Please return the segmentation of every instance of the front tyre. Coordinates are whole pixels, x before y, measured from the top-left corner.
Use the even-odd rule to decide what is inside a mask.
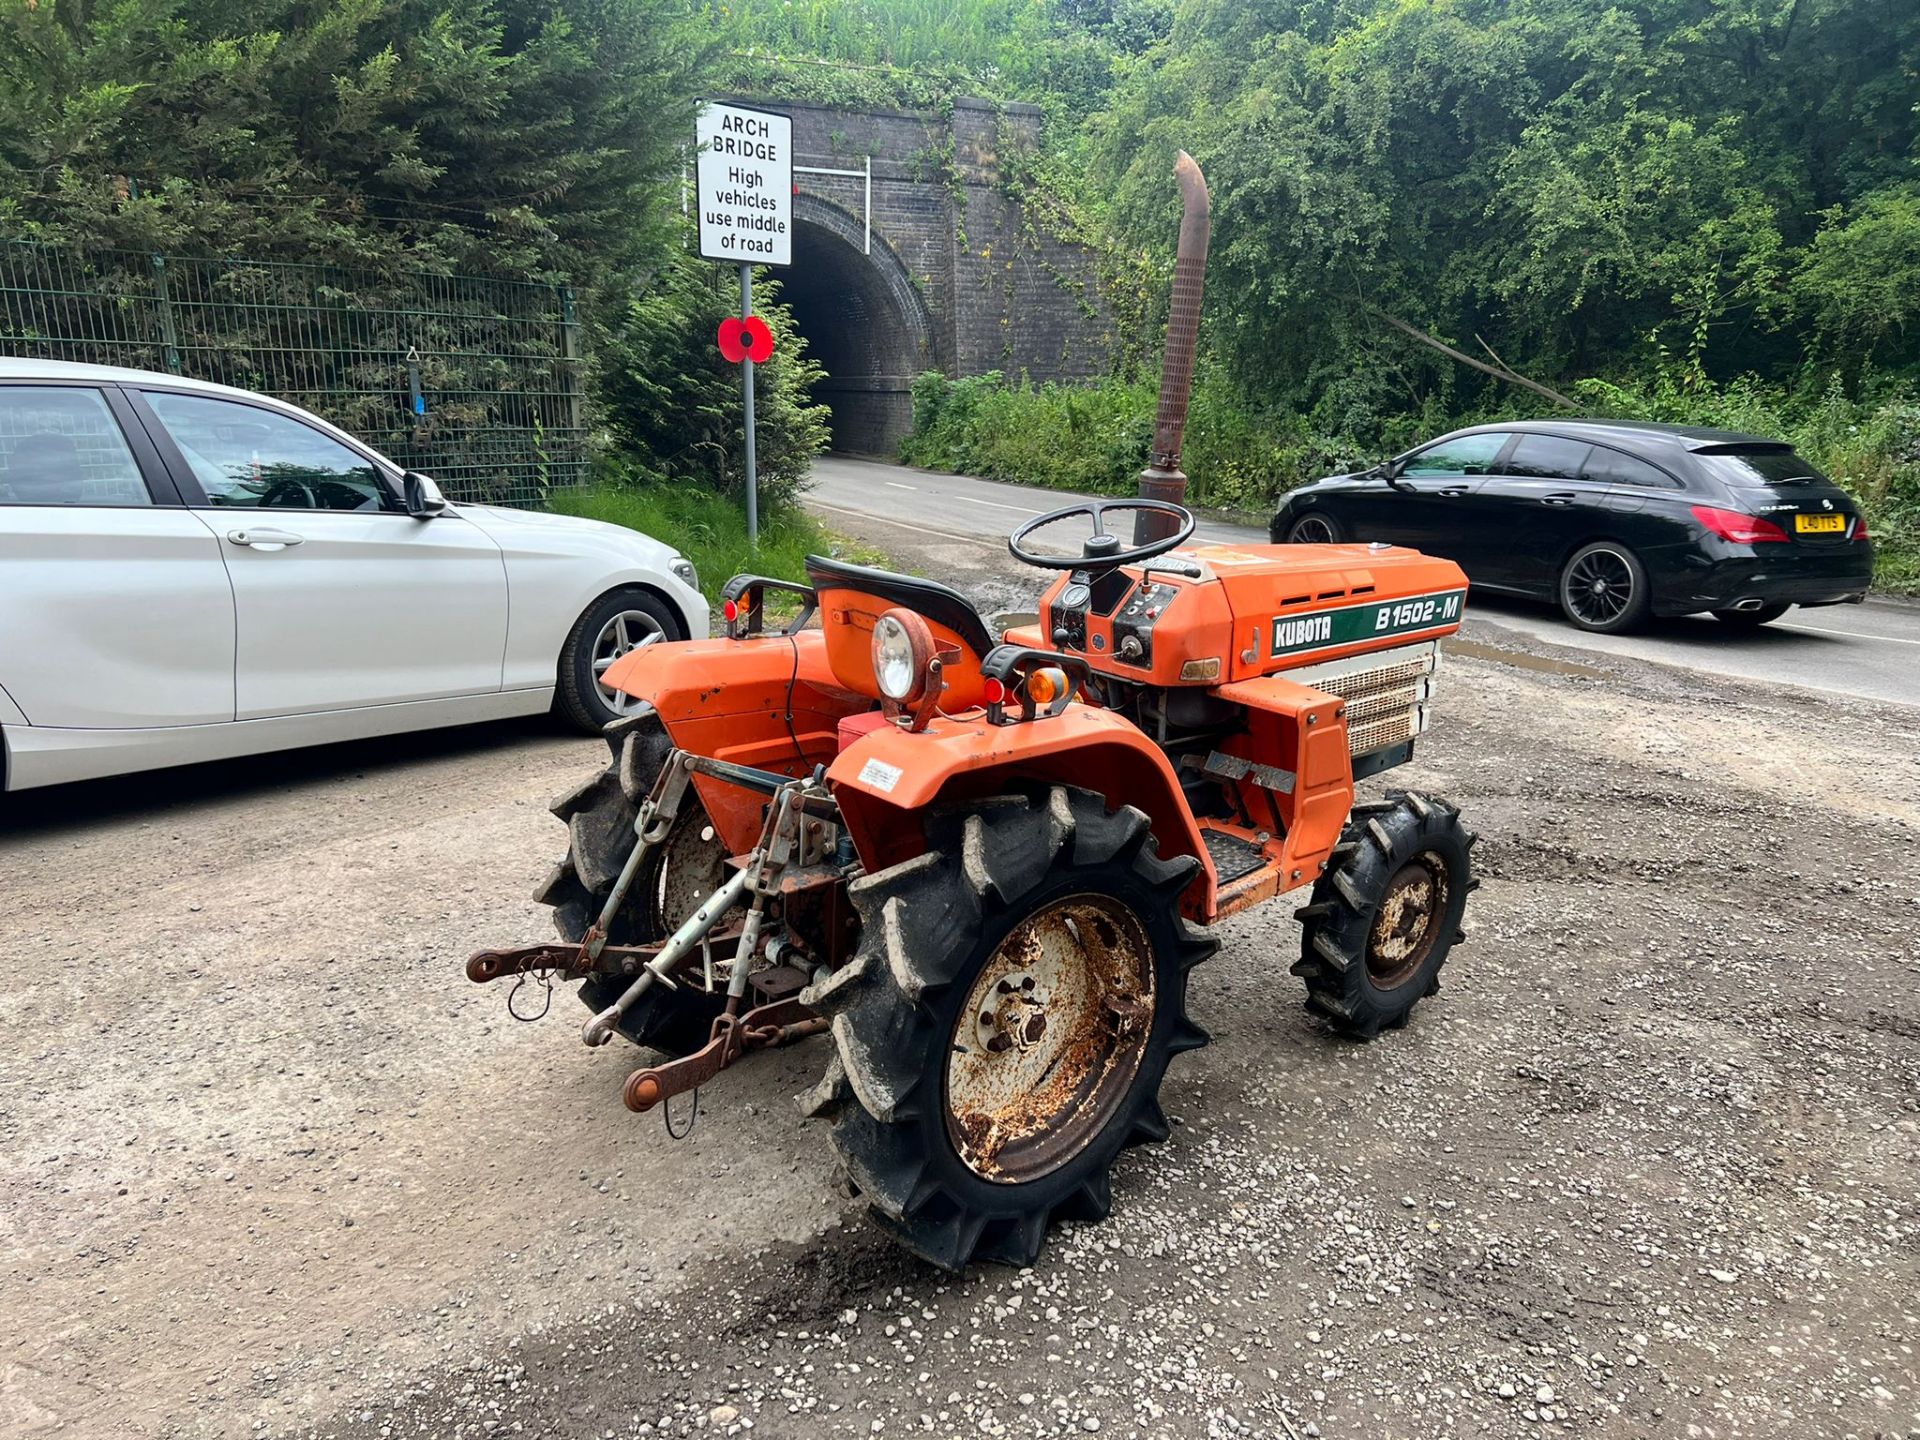
[[[1461,825],[1458,813],[1448,803],[1409,792],[1378,803],[1356,806],[1331,864],[1314,886],[1311,903],[1296,913],[1303,926],[1301,959],[1290,968],[1307,982],[1307,1005],[1352,1039],[1371,1040],[1383,1029],[1404,1027],[1418,1001],[1439,990],[1438,974],[1460,932],[1466,897],[1476,887],[1469,852],[1476,837]]]
[[[1643,625],[1651,609],[1650,587],[1644,566],[1632,549],[1613,540],[1590,543],[1573,553],[1562,568],[1556,591],[1563,614],[1576,626],[1592,633],[1625,633]]]
[[[681,627],[664,602],[648,592],[629,587],[601,596],[582,614],[569,636],[558,663],[555,709],[577,728],[588,734],[599,734],[606,725],[635,712],[642,701],[605,685],[601,678],[617,659],[643,646],[681,638]]]
[[[838,1053],[802,1109],[831,1120],[833,1144],[876,1220],[916,1254],[951,1271],[976,1258],[1017,1265],[1034,1263],[1054,1217],[1102,1220],[1110,1209],[1109,1166],[1128,1143],[1167,1137],[1157,1094],[1170,1058],[1208,1038],[1186,1015],[1186,973],[1218,947],[1178,913],[1198,862],[1159,859],[1144,814],[1129,806],[1109,815],[1099,795],[1057,786],[1037,805],[1021,797],[990,800],[931,825],[928,852],[849,887],[863,923],[860,945],[850,962],[803,993],[804,1002],[830,1019]]]

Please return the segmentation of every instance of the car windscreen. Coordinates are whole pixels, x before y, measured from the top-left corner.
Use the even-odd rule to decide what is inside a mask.
[[[1748,488],[1814,482],[1826,482],[1827,478],[1814,466],[1787,447],[1715,447],[1694,452],[1694,458],[1715,478],[1729,485]]]

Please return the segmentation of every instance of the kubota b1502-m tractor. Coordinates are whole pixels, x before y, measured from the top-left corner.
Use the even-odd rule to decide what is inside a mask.
[[[826,1122],[848,1176],[880,1223],[933,1263],[1032,1262],[1053,1217],[1104,1218],[1112,1161],[1128,1144],[1167,1136],[1158,1094],[1170,1058],[1207,1040],[1187,1013],[1187,972],[1217,949],[1209,926],[1309,884],[1297,961],[1309,1007],[1346,1035],[1369,1039],[1434,991],[1472,886],[1471,836],[1440,797],[1407,792],[1356,806],[1354,782],[1407,761],[1425,724],[1441,638],[1459,628],[1467,584],[1454,563],[1381,545],[1185,546],[1195,523],[1178,505],[1131,500],[1071,506],[1026,524],[1008,543],[1015,558],[1059,573],[1041,598],[1038,623],[995,635],[967,598],[940,583],[814,557],[807,586],[743,576],[727,586],[725,638],[648,646],[615,662],[604,681],[643,704],[607,729],[612,764],[554,806],[572,842],[539,896],[553,908],[562,943],[474,955],[473,980],[580,981],[589,1046],[621,1036],[670,1056],[630,1074],[624,1101],[639,1112],[699,1086],[748,1052],[827,1032],[829,1055],[803,1111]],[[1114,517],[1144,515],[1163,537],[1125,547]],[[1063,556],[1033,538],[1067,524],[1088,532]],[[766,602],[785,591],[800,613],[784,626],[767,622]]]

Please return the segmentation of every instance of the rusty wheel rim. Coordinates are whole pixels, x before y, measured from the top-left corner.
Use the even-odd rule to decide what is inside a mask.
[[[662,938],[671,934],[725,881],[728,853],[710,820],[697,810],[680,818],[662,844],[655,862],[653,896],[655,914],[652,919]]]
[[[1448,897],[1448,872],[1444,861],[1437,853],[1428,850],[1408,861],[1391,877],[1370,929],[1366,957],[1369,979],[1379,989],[1397,989],[1418,973],[1436,946]]]
[[[1112,1119],[1140,1070],[1155,1013],[1153,951],[1144,927],[1132,911],[1109,897],[1081,893],[1050,902],[1020,922],[995,949],[973,984],[952,1030],[945,1085],[947,1134],[962,1162],[977,1176],[996,1183],[1027,1183],[1057,1169],[1086,1147]]]

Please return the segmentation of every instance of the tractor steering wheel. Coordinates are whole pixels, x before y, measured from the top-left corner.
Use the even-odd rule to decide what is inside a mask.
[[[1009,553],[1019,561],[1042,569],[1104,573],[1125,565],[1138,564],[1178,547],[1192,535],[1196,524],[1194,516],[1182,506],[1165,501],[1137,499],[1087,501],[1041,515],[1021,526],[1008,540]],[[1085,540],[1080,557],[1046,556],[1022,548],[1021,543],[1032,531],[1083,514],[1091,518],[1094,533]],[[1179,526],[1172,535],[1122,551],[1119,537],[1106,531],[1104,516],[1113,510],[1163,514],[1174,518]]]

